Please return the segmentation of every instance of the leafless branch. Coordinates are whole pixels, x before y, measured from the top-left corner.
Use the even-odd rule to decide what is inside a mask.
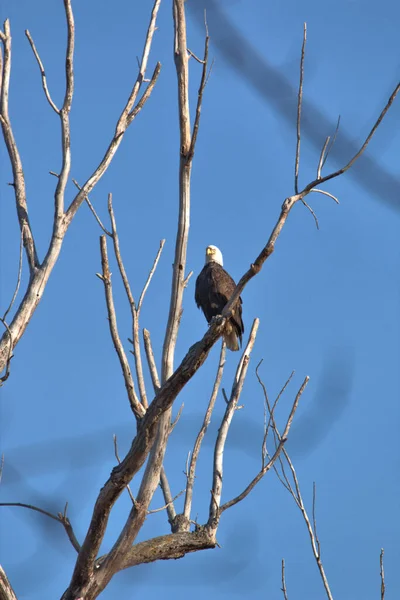
[[[324,166],[328,158],[331,151],[336,140],[339,129],[340,123],[340,114],[338,117],[337,124],[336,126],[334,135],[324,157],[322,167]]]
[[[282,451],[285,453],[284,445],[287,439],[295,413],[297,409],[300,398],[308,383],[309,377],[307,376],[304,380],[297,394],[293,404],[283,433],[279,440],[279,443],[274,454],[270,460],[252,480],[242,493],[220,507],[220,514],[232,506],[243,500],[252,490],[257,484],[272,467]]]
[[[225,363],[226,345],[223,340],[221,347],[219,362],[211,396],[208,405],[201,428],[197,436],[194,446],[189,466],[187,470],[187,482],[184,509],[184,515],[186,519],[190,519],[193,491],[197,461],[200,453],[201,445],[209,425],[221,382]]]
[[[304,69],[305,48],[306,44],[306,36],[307,32],[306,23],[304,23],[302,48],[300,66],[300,78],[298,94],[297,111],[297,142],[296,147],[295,170],[295,194],[298,194],[298,184],[299,168],[300,154],[301,132],[301,117],[302,103],[303,91]]]
[[[171,500],[163,506],[159,508],[150,510],[149,509],[148,514],[151,514],[159,512],[168,508],[171,504],[172,503],[185,492],[185,490],[181,490],[175,497],[171,498]]]
[[[264,263],[274,251],[275,244],[291,210],[296,203],[301,200],[319,184],[339,176],[346,172],[364,152],[376,131],[400,90],[400,84],[398,84],[389,99],[360,149],[348,163],[340,169],[328,175],[323,177],[319,180],[315,180],[311,182],[298,194],[287,198],[284,202],[282,206],[280,215],[267,243],[248,270],[239,281],[230,299],[224,308],[222,315],[225,318],[231,314],[233,306],[242,292],[247,283],[260,271]],[[321,190],[317,190],[330,196],[336,201],[335,197]]]
[[[3,322],[5,322],[6,318],[12,307],[18,294],[19,289],[20,287],[22,272],[23,247],[23,231],[21,231],[20,240],[19,261],[17,281],[15,290],[9,305],[5,312],[3,316]]]
[[[112,237],[112,233],[107,230],[103,224],[94,207],[90,201],[88,196],[86,194],[85,199],[85,200],[90,210],[94,216],[98,224],[103,231],[107,236]],[[80,190],[81,188],[75,179],[71,179],[76,187]]]
[[[160,72],[161,64],[157,63],[152,79],[145,92],[135,108],[134,106],[145,77],[151,46],[156,26],[156,22],[161,0],[155,0],[152,11],[143,51],[139,72],[137,78],[127,102],[118,120],[114,135],[109,145],[103,158],[95,170],[82,187],[71,203],[66,213],[65,221],[67,228],[84,199],[90,192],[106,171],[121,143],[127,129],[147,101],[153,89]]]
[[[65,191],[69,177],[71,166],[71,157],[70,126],[69,115],[71,108],[74,90],[74,66],[75,26],[71,3],[71,0],[64,0],[64,6],[67,25],[67,44],[65,60],[65,73],[66,81],[64,101],[61,109],[59,113],[61,124],[62,150],[62,162],[55,192],[55,213],[53,231],[53,239],[63,235],[65,230],[64,215],[64,199]]]
[[[80,550],[80,546],[73,531],[72,526],[66,514],[67,503],[63,513],[58,513],[58,515],[54,515],[46,510],[42,509],[30,504],[22,503],[5,503],[1,502],[0,506],[17,507],[21,507],[29,509],[40,513],[62,524],[66,532],[71,543],[77,552],[79,553]]]
[[[175,498],[172,497],[168,480],[164,467],[162,467],[160,474],[160,485],[163,495],[165,502],[165,506],[167,510],[168,520],[172,528],[176,515],[176,510],[175,512],[174,502]]]
[[[191,277],[192,277],[193,273],[193,271],[190,271],[184,281],[184,288],[186,288]]]
[[[318,552],[318,555],[320,555],[320,543],[317,532],[316,515],[316,484],[317,483],[313,482],[313,495],[312,508],[313,528],[314,533]]]
[[[209,524],[218,521],[221,512],[220,503],[222,491],[223,473],[223,458],[225,445],[231,422],[239,400],[247,372],[250,355],[254,345],[259,325],[259,319],[254,319],[247,344],[238,365],[234,382],[232,387],[232,391],[219,430],[214,450],[213,471],[212,496],[209,511]]]
[[[0,319],[0,321],[4,326],[7,332],[8,336],[8,354],[7,359],[5,365],[5,373],[0,379],[0,388],[3,384],[8,378],[10,374],[10,367],[12,356],[13,343],[11,330],[10,329],[8,325],[4,319]]]
[[[319,224],[318,219],[314,211],[304,199],[302,199],[302,201],[303,205],[307,208],[312,215],[314,219],[316,226],[317,230],[319,230]]]
[[[202,74],[198,91],[198,97],[195,117],[192,136],[190,144],[190,148],[188,154],[188,159],[189,161],[193,159],[199,128],[203,96],[206,85],[208,80],[207,73],[208,62],[209,44],[209,38],[208,27],[205,13],[205,29],[206,33],[205,40],[204,55],[202,63],[203,65]]]
[[[4,570],[0,564],[0,600],[17,600],[17,598],[9,580],[8,579],[6,574]],[[1,34],[0,37],[1,39]]]
[[[380,124],[385,116],[400,90],[400,82],[395,88],[368,135],[359,150],[345,166],[340,169],[320,178],[319,180],[315,180],[311,182],[305,187],[301,193],[303,196],[309,193],[317,185],[337,177],[348,171],[351,167],[364,152]]]
[[[382,547],[380,554],[380,568],[381,588],[381,600],[384,600],[385,596],[385,587],[384,568],[384,560],[383,562],[384,554],[384,550]]]
[[[327,196],[331,198],[338,204],[340,204],[338,199],[333,195],[330,193],[320,189],[314,188],[309,191],[311,192],[315,192],[320,193]]]
[[[321,171],[324,163],[325,161],[325,153],[330,140],[330,137],[328,136],[325,141],[323,147],[321,151],[320,157],[317,170],[317,179],[320,179],[321,175]]]
[[[100,237],[100,246],[102,265],[102,274],[100,278],[103,282],[105,291],[107,311],[110,331],[113,343],[119,359],[130,404],[133,412],[138,420],[144,415],[144,409],[139,400],[136,394],[132,376],[127,358],[119,336],[115,311],[108,257],[106,237],[104,235]]]
[[[135,363],[136,374],[141,402],[143,409],[146,409],[148,405],[142,366],[140,342],[139,337],[139,316],[129,282],[122,258],[116,224],[112,201],[112,194],[108,194],[108,207],[112,228],[112,235],[114,251],[120,273],[129,303],[131,312],[132,322],[132,332]],[[142,414],[145,412],[141,410]]]
[[[189,157],[191,142],[189,99],[188,61],[186,31],[185,0],[173,0],[174,37],[174,55],[178,84],[179,124],[180,136],[179,200],[179,213],[176,239],[169,313],[163,348],[162,361],[162,384],[172,375],[174,368],[174,356],[182,308],[186,263],[187,248],[190,220],[190,185],[192,161]]]
[[[44,67],[29,30],[25,30],[25,34],[29,42],[37,62],[40,70],[42,80],[42,84],[45,95],[48,102],[52,108],[56,113],[56,114],[60,114],[60,111],[55,104],[52,99],[50,93],[48,89],[46,76]]]
[[[34,237],[32,231],[28,215],[25,181],[24,173],[21,159],[13,132],[9,114],[9,90],[11,67],[11,33],[9,20],[7,19],[4,24],[4,33],[2,36],[2,41],[4,49],[4,59],[2,63],[0,56],[1,77],[0,110],[0,121],[7,150],[13,174],[13,184],[20,230],[24,240],[24,246],[31,276],[34,274],[39,264]]]
[[[133,545],[125,555],[120,569],[124,569],[141,564],[150,563],[160,560],[182,558],[185,554],[201,550],[214,548],[217,544],[214,531],[206,527],[193,532],[180,532],[150,539]],[[101,566],[106,557],[101,557],[96,561],[96,566]]]
[[[119,465],[121,462],[118,450],[117,437],[114,433],[113,435],[114,449],[114,453]],[[127,484],[126,487],[131,500],[133,505],[135,506],[136,505],[136,501],[134,497],[129,484]]]
[[[285,576],[285,562],[283,558],[282,560],[281,575],[282,587],[281,589],[283,593],[284,599],[284,600],[288,600],[286,585]]]
[[[182,403],[175,418],[171,423],[170,433],[171,433],[179,421],[180,418],[184,408],[184,403]]]
[[[163,248],[165,243],[165,239],[160,241],[159,248],[157,254],[150,271],[147,279],[140,296],[137,308],[138,317],[139,316],[143,301],[145,295],[150,283],[158,264]]]
[[[160,388],[160,383],[159,379],[153,351],[151,342],[150,333],[147,329],[143,329],[143,337],[147,360],[154,390],[156,394]]]

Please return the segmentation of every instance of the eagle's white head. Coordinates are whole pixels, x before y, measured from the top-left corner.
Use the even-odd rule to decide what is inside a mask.
[[[213,245],[208,245],[206,249],[206,264],[212,261],[216,262],[217,263],[222,266],[223,266],[223,259],[221,251],[215,246]]]

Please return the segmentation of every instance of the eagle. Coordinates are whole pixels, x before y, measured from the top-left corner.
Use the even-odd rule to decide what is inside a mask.
[[[233,293],[236,287],[234,280],[223,268],[223,259],[221,251],[215,245],[209,245],[206,249],[205,264],[196,281],[195,296],[195,300],[198,307],[201,308],[209,324],[214,316],[221,315],[223,310]],[[242,301],[240,296],[232,307],[233,312],[226,324],[223,336],[227,346],[232,351],[237,351],[242,342],[242,335],[244,332],[244,327],[242,319]]]

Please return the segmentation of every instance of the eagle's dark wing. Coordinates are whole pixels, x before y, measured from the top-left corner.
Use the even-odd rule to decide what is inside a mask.
[[[209,323],[213,317],[222,313],[223,309],[235,290],[236,284],[229,274],[218,263],[212,262],[206,265],[199,275],[196,282],[195,299],[197,304],[202,310]],[[244,328],[242,320],[242,301],[240,297],[234,307],[234,311],[230,321],[235,330],[240,342]]]

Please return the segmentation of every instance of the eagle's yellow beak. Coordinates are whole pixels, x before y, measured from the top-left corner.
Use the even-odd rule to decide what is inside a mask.
[[[214,252],[214,251],[211,247],[207,247],[206,249],[206,253],[207,257],[208,255],[212,255]]]

